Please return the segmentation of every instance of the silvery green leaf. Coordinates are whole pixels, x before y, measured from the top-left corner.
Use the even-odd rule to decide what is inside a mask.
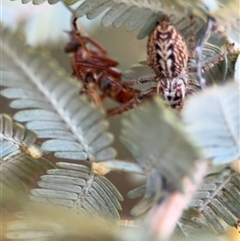
[[[51,57],[46,50],[26,47],[19,33],[12,33],[7,29],[3,29],[3,34],[2,43],[0,49],[3,56],[3,63],[1,67],[1,85],[6,88],[1,91],[2,96],[9,99],[14,99],[10,106],[18,110],[14,117],[14,119],[20,122],[26,122],[27,128],[36,132],[39,138],[50,139],[43,142],[42,147],[43,151],[54,153],[57,157],[80,160],[101,161],[110,160],[114,159],[116,152],[111,146],[113,139],[113,135],[107,132],[108,122],[103,119],[103,111],[96,108],[87,101],[85,97],[79,95],[80,85],[76,80],[70,78]]]
[[[197,146],[201,147],[204,151],[207,157],[212,159],[215,165],[225,164],[239,158],[240,142],[240,121],[239,85],[238,83],[231,83],[221,87],[212,87],[186,101],[185,107],[183,110],[182,115],[189,131],[193,137]]]

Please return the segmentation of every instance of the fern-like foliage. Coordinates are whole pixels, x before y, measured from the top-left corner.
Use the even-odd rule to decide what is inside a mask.
[[[224,227],[221,223],[221,219],[225,221],[229,225],[235,227],[237,226],[237,219],[240,219],[240,175],[228,168],[224,168],[221,172],[217,173],[213,173],[207,176],[204,180],[204,182],[196,193],[192,201],[189,206],[194,207],[197,211],[201,213],[217,232],[222,233],[226,231]]]
[[[11,118],[8,116],[4,114],[0,114],[0,130],[1,150],[0,157],[4,159],[8,157],[10,154],[13,155],[17,154],[17,153],[21,152],[20,147],[27,147],[31,145],[35,142],[37,136],[34,132],[26,130],[23,126],[17,123],[13,123]]]
[[[240,138],[239,133],[239,83],[231,83],[222,87],[214,87],[197,96],[190,98],[188,103],[183,111],[183,118],[187,126],[188,131],[194,138],[197,145],[203,149],[207,157],[213,159],[214,164],[228,163],[239,158],[239,142]],[[199,210],[216,230],[221,233],[225,231],[217,216],[220,216],[225,222],[231,226],[236,226],[236,219],[231,215],[235,215],[239,219],[239,175],[230,171],[227,168],[227,172],[220,173],[219,176],[214,176],[213,183],[209,184],[208,177],[198,192],[199,196],[195,196],[191,205]],[[136,134],[138,128],[144,134],[140,137],[135,134],[138,138],[128,137],[132,142],[127,144],[134,155],[141,153],[136,159],[144,163],[147,170],[151,170],[153,163],[151,163],[152,156],[163,148],[164,152],[163,161],[167,156],[168,152],[173,153],[175,158],[178,157],[177,161],[179,165],[183,166],[186,159],[182,154],[178,153],[178,146],[173,144],[181,142],[175,134],[174,141],[169,140],[166,127],[161,131],[162,124],[160,125],[161,121],[156,119],[156,114],[148,114],[144,115],[153,118],[148,118],[142,127],[139,123],[144,122],[144,117],[139,115],[133,121]],[[143,215],[150,209],[153,204],[146,194],[141,201],[132,209],[131,214],[135,216]],[[147,177],[147,184],[129,192],[128,196],[131,198],[136,198],[148,192],[149,187],[150,177]],[[171,178],[171,173],[161,166],[161,172],[157,169],[163,164],[159,160],[159,164],[154,166],[154,172],[159,172],[167,178]],[[150,152],[145,157],[144,140],[151,144]],[[171,169],[175,178],[181,172],[181,168],[179,167],[174,170]],[[153,121],[159,122],[159,128],[154,128],[154,135],[150,129],[154,126]],[[161,134],[168,145],[161,146],[160,138]],[[159,137],[153,141],[148,136],[158,135]],[[157,180],[150,186],[153,188],[159,184]],[[176,127],[180,120],[174,122]],[[218,177],[223,175],[222,179],[218,180]],[[125,124],[128,129],[131,125]],[[142,155],[147,161],[141,159]],[[165,165],[169,164],[170,160],[167,161]],[[159,129],[161,133],[155,131]],[[183,168],[187,171],[187,166]],[[156,105],[154,110],[157,111]],[[183,146],[180,150],[184,150]],[[185,153],[189,154],[189,150]],[[175,165],[171,164],[172,168]]]
[[[89,19],[93,19],[102,14],[102,25],[106,27],[111,25],[115,27],[119,27],[126,23],[126,31],[133,31],[142,25],[137,37],[139,39],[143,38],[153,30],[156,22],[163,13],[168,15],[172,14],[179,17],[185,17],[187,12],[189,14],[194,14],[205,20],[207,14],[213,15],[219,23],[228,28],[228,34],[235,37],[232,38],[239,42],[238,38],[236,37],[239,32],[238,24],[239,20],[238,5],[238,0],[233,0],[229,1],[225,0],[219,0],[207,1],[199,0],[194,2],[192,1],[170,0],[97,0],[64,0],[65,4],[70,5],[80,2],[76,9],[76,16],[81,17],[85,15]],[[37,5],[47,1],[45,0],[21,0],[24,4],[32,1],[33,4]],[[54,4],[60,1],[58,0],[48,0],[48,4]],[[228,21],[224,20],[228,17]]]
[[[239,95],[239,84],[234,82],[222,87],[217,87],[207,90],[195,97],[189,98],[189,102],[187,102],[182,114],[187,127],[192,134],[194,138],[196,145],[204,149],[206,156],[212,159],[214,164],[221,164],[228,163],[240,157],[239,153],[240,147],[240,119],[239,112],[240,114]]]
[[[213,15],[217,17],[217,19],[222,20],[222,17],[218,12],[223,4],[224,3],[216,0],[211,2],[210,4],[205,1],[196,1],[194,4],[192,1],[170,0],[139,0],[135,1],[117,0],[102,0],[98,1],[92,0],[85,0],[81,2],[80,6],[76,10],[76,15],[80,17],[86,14],[87,19],[93,19],[103,13],[102,22],[102,26],[107,26],[111,25],[115,27],[121,27],[126,21],[126,31],[133,31],[141,25],[143,25],[138,35],[139,39],[147,35],[154,27],[156,21],[162,13],[169,15],[172,14],[181,16],[185,16],[186,11],[187,13],[195,12],[197,16],[205,17],[209,10],[210,10]],[[234,16],[238,17],[237,11],[233,9],[233,5],[237,6],[237,1],[233,1],[230,5],[226,0],[224,4],[225,11],[230,13],[230,10],[233,10]],[[72,4],[76,2],[75,0],[65,0],[65,3]],[[235,19],[231,19],[233,24],[237,25],[237,21]]]
[[[14,117],[14,119],[20,122],[27,122],[26,127],[36,132],[39,138],[48,138],[52,140],[43,141],[42,148],[45,152],[53,152],[57,157],[81,160],[100,161],[108,160],[114,158],[116,154],[115,150],[109,146],[112,142],[113,136],[107,132],[108,122],[103,120],[103,115],[102,111],[98,110],[88,103],[85,98],[79,95],[80,85],[75,81],[69,78],[45,51],[25,47],[23,42],[17,33],[13,34],[6,29],[3,30],[2,43],[0,48],[3,58],[3,64],[1,67],[1,85],[8,88],[1,91],[1,95],[7,98],[16,100],[11,102],[11,107],[18,110]]]
[[[219,233],[223,233],[227,231],[221,221],[225,221],[230,226],[237,227],[237,219],[240,219],[240,215],[239,211],[240,205],[240,175],[228,168],[223,168],[219,173],[212,173],[206,176],[203,181],[188,207],[190,208],[182,217],[179,222],[179,228],[175,231],[180,232],[181,229],[184,236],[194,232],[195,234],[201,223],[205,228],[206,221]],[[131,210],[131,214],[137,217],[144,216],[153,204],[144,196],[140,202]],[[132,199],[145,195],[146,190],[146,184],[128,192],[128,197]],[[192,207],[196,211],[191,211]],[[211,230],[208,231],[211,235]]]
[[[156,23],[160,19],[163,14],[175,13],[175,15],[171,15],[170,20],[178,27],[183,28],[188,26],[188,18],[184,17],[185,16],[180,14],[183,10],[184,6],[175,1],[163,1],[156,0],[148,1],[115,1],[113,0],[109,1],[103,0],[99,1],[85,0],[76,10],[77,17],[81,17],[86,14],[87,19],[92,19],[104,12],[101,22],[102,26],[106,27],[111,25],[116,28],[121,27],[124,23],[126,26],[126,31],[130,32],[133,31],[142,25],[142,26],[138,33],[137,38],[141,39],[148,35],[155,27]],[[201,25],[202,25],[203,20],[198,17],[196,22]],[[196,33],[200,30],[197,26],[195,29]]]
[[[111,182],[104,177],[93,174],[88,167],[81,165],[69,163],[58,163],[56,164],[59,169],[54,169],[47,171],[48,175],[41,176],[41,181],[38,182],[40,189],[32,189],[30,198],[34,201],[48,203],[53,203],[53,204],[67,207],[81,215],[86,216],[86,213],[110,219],[112,221],[116,221],[120,218],[117,210],[121,210],[121,206],[119,202],[123,200],[122,196]]]
[[[162,183],[161,184],[162,178],[168,183],[167,187],[171,190],[176,190],[183,191],[182,178],[186,176],[191,176],[194,171],[195,161],[200,158],[201,155],[188,138],[186,133],[184,131],[180,119],[164,107],[159,96],[151,103],[147,103],[136,110],[130,113],[128,117],[123,120],[123,125],[121,138],[126,146],[134,156],[141,166],[143,170],[147,175],[147,183],[146,196],[151,199],[159,195]]]
[[[34,183],[34,179],[40,174],[44,173],[48,169],[55,166],[50,162],[44,158],[40,157],[41,154],[35,146],[36,134],[33,132],[25,129],[25,127],[18,123],[14,123],[10,117],[1,113],[0,118],[0,152],[1,182],[1,186],[2,190],[6,191],[19,191],[25,189],[26,184],[31,185]],[[5,200],[1,198],[1,202]],[[8,195],[5,193],[5,197]]]

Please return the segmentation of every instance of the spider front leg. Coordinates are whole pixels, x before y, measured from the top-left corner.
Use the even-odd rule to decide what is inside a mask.
[[[112,116],[116,115],[121,114],[126,111],[134,108],[139,105],[142,101],[144,99],[151,96],[152,94],[157,92],[157,88],[156,87],[152,87],[140,93],[137,97],[132,99],[128,102],[118,107],[108,110],[107,113],[108,116]]]

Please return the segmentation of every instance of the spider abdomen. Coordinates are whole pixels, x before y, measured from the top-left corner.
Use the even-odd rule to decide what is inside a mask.
[[[151,35],[149,36],[147,48],[148,62],[149,66],[153,69],[157,76],[161,78],[174,78],[181,74],[181,73],[185,68],[187,64],[188,56],[188,52],[186,42],[180,32],[172,25],[167,16],[163,16],[160,24],[158,24]]]

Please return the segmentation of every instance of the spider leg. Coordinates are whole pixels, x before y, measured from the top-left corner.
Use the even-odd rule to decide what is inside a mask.
[[[200,90],[200,86],[197,80],[193,79],[188,79],[188,84],[189,86],[193,86],[199,88]]]
[[[223,52],[224,53],[220,55],[214,60],[208,64],[202,67],[202,73],[206,72],[210,70],[212,68],[217,64],[224,60],[227,55],[230,51],[230,50],[228,47],[227,50]],[[234,46],[234,42],[233,45],[232,43],[230,47],[233,47]]]
[[[126,87],[130,87],[130,88],[134,86],[135,85],[142,84],[150,82],[156,82],[156,78],[155,78],[156,76],[154,75],[150,75],[152,76],[137,78],[139,79],[128,80],[123,82],[122,84]]]
[[[205,82],[204,78],[202,76],[202,65],[201,67],[202,52],[203,46],[210,34],[212,29],[215,22],[215,19],[212,17],[208,15],[206,26],[202,34],[196,47],[196,59],[197,79],[201,89],[203,89],[203,86]]]
[[[144,98],[149,97],[154,93],[158,92],[156,87],[152,87],[140,93],[137,97],[132,99],[128,102],[127,103],[115,108],[113,108],[107,111],[107,115],[110,116],[112,116],[120,114],[126,111],[134,108],[141,103]]]
[[[190,18],[190,31],[189,46],[190,49],[189,53],[189,57],[188,62],[189,60],[194,58],[195,48],[195,42],[194,29],[194,25],[195,21],[193,16],[192,15],[188,18]]]
[[[190,87],[188,87],[186,92],[186,96],[194,94],[198,93],[197,92],[194,88]]]

